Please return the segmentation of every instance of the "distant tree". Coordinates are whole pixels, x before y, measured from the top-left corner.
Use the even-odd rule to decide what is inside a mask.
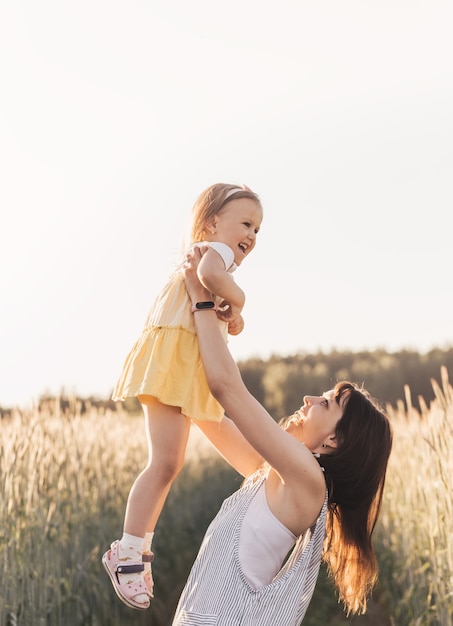
[[[410,350],[391,353],[384,350],[353,352],[352,351],[310,354],[298,353],[294,355],[281,357],[275,354],[266,361],[256,359],[240,362],[239,366],[245,382],[251,392],[271,413],[276,419],[290,414],[302,404],[304,394],[317,395],[330,388],[338,381],[348,379],[362,385],[382,403],[394,406],[405,397],[404,390],[406,384],[411,390],[414,407],[419,408],[419,396],[423,397],[428,404],[434,397],[431,379],[440,380],[440,367],[444,366],[453,373],[453,347],[443,350],[436,348],[425,354]]]

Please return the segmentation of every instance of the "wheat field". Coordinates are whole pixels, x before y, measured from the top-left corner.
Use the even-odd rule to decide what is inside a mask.
[[[161,592],[147,615],[125,608],[116,598],[100,564],[100,556],[121,530],[125,504],[130,485],[147,457],[141,419],[122,412],[90,407],[82,414],[81,403],[74,399],[63,412],[59,398],[27,411],[17,411],[1,419],[0,440],[1,506],[0,517],[0,626],[152,624],[156,626],[168,626],[172,611],[194,557],[203,532],[224,497],[239,485],[238,476],[217,459],[202,437],[192,434],[186,466],[171,492],[158,526],[155,569],[156,586]],[[453,390],[448,380],[446,370],[442,370],[442,386],[435,385],[436,398],[429,408],[422,401],[420,413],[413,409],[408,388],[405,401],[389,411],[394,430],[394,447],[389,467],[382,514],[375,538],[381,571],[380,595],[394,626],[451,626],[453,618],[453,431]]]
[[[101,414],[95,411],[82,417],[77,402],[63,415],[59,403],[58,399],[35,410],[14,413],[9,419],[3,419],[0,437],[0,468],[2,479],[1,539],[0,552],[2,624],[81,624],[90,610],[90,599],[99,589],[98,581],[90,574],[99,559],[99,548],[102,532],[100,520],[104,518],[107,528],[116,508],[122,509],[125,503],[117,497],[133,465],[135,451],[142,448],[141,440],[128,437],[126,446],[115,445],[125,437],[125,426],[110,414]],[[86,588],[90,588],[90,594],[83,593]],[[112,488],[117,481],[119,490]]]
[[[148,612],[132,611],[118,601],[101,564],[101,555],[121,533],[126,500],[131,484],[146,461],[147,454],[142,417],[128,415],[118,406],[117,411],[101,410],[86,405],[86,412],[81,412],[82,403],[74,399],[62,411],[63,402],[56,398],[34,409],[14,412],[1,420],[0,441],[1,506],[0,515],[0,626],[51,626],[149,624],[151,616],[153,626],[167,626],[205,528],[214,515],[224,497],[236,488],[236,474],[224,463],[219,465],[208,443],[195,431],[191,435],[188,448],[189,461],[171,492],[158,526],[159,536],[152,546],[157,558],[168,547],[154,568],[156,586],[161,592]],[[205,475],[211,475],[209,486],[203,486]]]
[[[452,626],[453,620],[453,389],[449,382],[446,368],[441,368],[441,386],[432,381],[436,397],[429,408],[420,398],[420,413],[413,408],[410,390],[406,387],[405,406],[402,401],[396,410],[388,409],[395,434],[393,449],[390,462],[378,537],[378,551],[380,555],[381,575],[392,622],[396,625],[423,626]]]

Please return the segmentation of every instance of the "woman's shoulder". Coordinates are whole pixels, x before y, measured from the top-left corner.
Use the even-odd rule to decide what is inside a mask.
[[[281,480],[277,472],[271,470],[266,481],[266,492],[270,507],[283,512],[282,521],[297,535],[301,534],[315,523],[319,516],[326,499],[327,489],[323,472],[314,458],[314,466],[307,472],[302,469],[300,473],[296,472],[292,479]]]

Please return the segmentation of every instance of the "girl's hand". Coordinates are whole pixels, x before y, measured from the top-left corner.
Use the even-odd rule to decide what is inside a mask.
[[[228,334],[234,336],[239,334],[243,330],[244,326],[244,320],[240,314],[236,319],[228,323]]]
[[[219,308],[217,312],[217,317],[221,320],[230,324],[234,324],[241,316],[241,311],[242,309],[229,303],[229,302],[225,300],[220,303]]]

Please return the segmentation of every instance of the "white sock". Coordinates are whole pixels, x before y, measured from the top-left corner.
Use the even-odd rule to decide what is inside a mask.
[[[119,554],[120,558],[125,560],[126,565],[128,561],[136,563],[140,563],[142,560],[143,547],[145,538],[132,535],[124,532],[119,544]],[[143,582],[143,572],[119,574],[119,579],[121,584],[128,583],[134,583]],[[148,599],[148,595],[145,592],[144,594],[140,594],[135,597],[135,601],[146,603]]]
[[[154,532],[147,532],[144,539],[143,546],[143,553],[151,553],[151,548]],[[152,571],[151,562],[144,562],[144,576],[150,583],[152,588],[154,586],[152,575]],[[151,590],[151,596],[152,594],[152,589]]]
[[[129,555],[132,561],[140,561],[143,549],[144,538],[131,535],[127,533],[123,533],[120,543],[119,550],[121,558],[128,558]]]
[[[154,536],[154,532],[147,532],[144,539],[143,546],[143,552],[151,552],[151,548],[152,542]]]

